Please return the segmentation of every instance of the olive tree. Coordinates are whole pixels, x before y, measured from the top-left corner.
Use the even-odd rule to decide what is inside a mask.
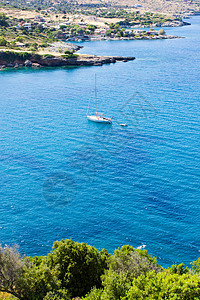
[[[21,299],[21,289],[23,273],[24,262],[22,260],[16,246],[12,247],[4,247],[0,246],[0,291],[10,293],[15,296]]]
[[[17,247],[4,247],[0,246],[0,291],[9,293],[13,295],[19,299],[28,300],[39,300],[44,298],[48,292],[59,289],[59,282],[46,264],[46,257],[38,257],[32,258],[28,257],[22,258],[19,253]]]

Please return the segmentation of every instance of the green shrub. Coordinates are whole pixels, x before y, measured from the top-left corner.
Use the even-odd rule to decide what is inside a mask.
[[[52,291],[47,293],[45,297],[44,296],[43,300],[69,300],[72,298],[69,295],[67,290],[56,290],[58,291],[53,291],[52,293]]]
[[[66,59],[71,58],[75,58],[79,56],[76,54],[71,53],[71,54],[66,55],[62,55],[60,56]]]
[[[73,54],[73,50],[69,51],[70,50],[65,50],[64,53],[68,55],[69,54]]]
[[[104,288],[103,292],[101,297],[102,297],[103,300],[120,299],[125,296],[128,290],[130,289],[131,285],[131,281],[130,281],[126,272],[113,272],[113,271],[109,269],[103,277],[102,279]]]
[[[4,13],[0,13],[0,26],[6,26],[4,27],[8,26],[8,24],[7,19],[8,19]]]
[[[68,300],[80,296],[84,300],[166,300],[170,299],[183,300],[195,300],[200,299],[200,258],[192,263],[193,267],[192,271],[185,267],[183,263],[167,269],[161,268],[157,263],[155,258],[147,254],[147,250],[139,250],[127,245],[123,246],[115,251],[113,255],[109,255],[105,249],[99,251],[95,248],[84,243],[77,243],[70,240],[62,240],[53,243],[53,249],[47,256],[21,257],[16,247],[4,247],[0,246],[0,290],[5,291],[9,294],[0,294],[0,299],[14,299],[10,294],[15,295],[17,299],[32,300]],[[0,52],[0,55],[7,55],[24,56],[26,53],[14,53],[11,51],[5,51],[4,53]]]
[[[37,60],[41,60],[42,56],[42,55],[35,53],[32,55],[33,58]]]
[[[0,46],[7,46],[9,44],[7,40],[3,37],[0,37]]]
[[[200,279],[198,276],[189,274],[177,275],[179,274],[170,274],[167,272],[160,272],[156,274],[152,271],[147,274],[146,276],[142,275],[132,281],[132,286],[127,293],[126,297],[122,300],[144,299],[153,300],[168,299],[187,300],[191,300],[200,299]]]
[[[165,29],[160,29],[158,33],[160,34],[158,35],[165,35],[166,34],[164,30]]]
[[[46,58],[55,58],[55,56],[51,54],[44,54],[43,57]]]
[[[7,62],[14,62],[16,60],[24,61],[31,58],[31,53],[26,52],[22,52],[6,51],[0,51],[0,59],[5,60]]]
[[[181,275],[189,273],[189,269],[188,267],[184,267],[184,264],[182,263],[178,265],[175,265],[177,264],[171,266],[171,268],[169,270],[171,274],[176,274]]]
[[[113,255],[110,257],[109,268],[110,270],[118,273],[125,272],[127,273],[129,279],[132,280],[136,277],[140,276],[142,274],[146,275],[145,274],[151,270],[153,270],[157,273],[163,268],[157,264],[156,258],[151,256],[152,255],[148,255],[146,250],[142,250],[134,249],[132,246],[126,245],[120,248],[115,250]]]
[[[41,48],[45,48],[49,46],[49,44],[47,43],[42,43],[39,45]]]
[[[34,53],[36,50],[34,47],[30,47],[29,50]]]
[[[192,264],[192,269],[195,274],[200,274],[200,256],[197,260],[190,264]]]
[[[15,41],[18,42],[23,42],[24,41],[23,37],[17,36],[19,37],[16,37]]]
[[[38,43],[34,42],[36,43],[32,43],[31,46],[32,48],[37,49],[38,47]]]
[[[102,289],[97,289],[95,286],[91,291],[91,292],[86,295],[83,299],[84,300],[100,300],[103,298],[101,298],[103,291]]]

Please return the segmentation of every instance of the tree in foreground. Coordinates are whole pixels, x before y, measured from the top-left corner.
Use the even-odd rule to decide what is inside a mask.
[[[142,250],[134,249],[132,246],[126,245],[119,249],[115,250],[113,255],[109,259],[109,268],[102,277],[103,290],[94,289],[83,299],[88,300],[114,300],[121,299],[126,296],[127,292],[132,286],[132,281],[139,276],[143,274],[144,278],[149,271],[153,271],[156,273],[160,272],[163,269],[157,263],[156,258],[148,255],[146,250]]]
[[[48,292],[59,288],[59,283],[56,277],[52,274],[50,270],[45,263],[45,257],[38,258],[26,258],[22,259],[16,247],[0,247],[0,291],[9,293],[13,295],[19,299],[30,300],[39,300],[43,299]]]
[[[107,262],[109,256],[107,250],[98,251],[97,249],[84,243],[78,243],[68,239],[54,242],[52,252],[49,254],[47,259],[48,265],[52,271],[57,277],[61,284],[61,288],[68,290],[72,297],[80,296],[84,295],[90,291],[92,287],[96,286],[98,288],[102,287],[101,277],[107,267],[108,267]]]
[[[26,257],[22,259],[16,247],[0,247],[0,291],[9,293],[21,300],[69,300],[80,295],[85,300],[137,300],[141,299],[148,300],[166,300],[170,299],[183,300],[195,300],[200,299],[200,258],[192,263],[193,269],[189,270],[184,264],[174,265],[171,268],[165,269],[158,265],[155,258],[147,254],[147,250],[139,250],[127,245],[123,246],[115,251],[113,255],[109,255],[106,250],[99,251],[95,248],[84,243],[77,243],[70,240],[63,240],[54,242],[52,251],[47,256]]]
[[[18,251],[16,247],[4,247],[0,246],[0,291],[10,293],[15,296],[19,298],[20,298],[21,294],[21,289],[23,274],[23,262]]]
[[[116,274],[108,272],[105,279],[104,276],[104,289],[99,289],[93,288],[89,294],[83,300],[141,300],[139,299],[148,300],[167,300],[171,299],[182,300],[195,300],[200,299],[200,275],[192,274],[187,267],[185,269],[182,263],[178,266],[174,265],[169,269],[162,269],[162,271],[156,272],[155,270],[147,272],[146,274],[142,273],[140,276],[133,278],[132,282],[130,282],[124,273]]]

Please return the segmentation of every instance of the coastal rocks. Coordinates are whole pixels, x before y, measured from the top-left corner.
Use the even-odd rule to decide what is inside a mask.
[[[14,67],[16,65],[13,63],[9,63],[8,62],[7,67]]]
[[[40,68],[42,66],[38,63],[32,63],[32,67],[35,68]]]
[[[151,35],[139,36],[132,37],[126,40],[154,40],[169,39],[175,39],[182,38],[184,37],[169,35],[163,35],[159,34],[161,35],[154,35],[156,36]]]
[[[153,40],[166,39],[170,39],[183,38],[179,36],[166,35],[168,34],[163,35],[159,34],[159,32],[158,31],[144,32],[141,29],[140,32],[132,35],[120,37],[112,36],[114,37],[101,37],[97,38],[97,36],[94,40],[96,41],[99,40],[113,41],[126,40]],[[92,40],[93,40],[93,38],[89,39]]]
[[[152,28],[157,27],[177,27],[191,25],[190,23],[186,22],[181,19],[179,20],[172,20],[164,22],[158,22],[150,24],[151,29]],[[130,27],[132,28],[147,28],[145,27],[147,26],[139,24],[141,25],[134,25]],[[128,28],[127,26],[126,28]]]
[[[128,61],[136,59],[134,58],[136,57],[131,57],[111,56],[106,56],[86,55],[79,55],[75,57],[64,58],[60,56],[59,57],[47,58],[43,57],[43,58],[38,60],[37,58],[32,59],[32,64],[36,64],[36,63],[42,66],[56,67],[67,66],[100,66],[104,64],[114,63],[118,61]]]
[[[6,67],[6,65],[0,65],[0,70],[4,70]]]
[[[68,59],[68,63],[72,65],[93,65],[98,66],[105,64],[116,63],[117,61],[121,61],[126,60],[126,61],[130,60],[134,60],[136,58],[132,57],[124,57],[116,56],[118,57],[102,56],[88,55],[86,56],[78,56],[76,60],[72,59]]]
[[[126,62],[135,59],[135,57],[110,56],[105,56],[89,55],[80,54],[78,55],[72,55],[74,56],[69,55],[69,57],[65,56],[55,56],[47,57],[45,54],[44,56],[40,55],[34,55],[29,59],[31,60],[25,60],[25,62],[21,61],[7,62],[0,61],[0,68],[1,70],[7,67],[17,68],[25,66],[26,67],[39,68],[43,66],[46,67],[52,67],[73,66],[101,66],[104,64],[116,63],[118,61]]]
[[[25,64],[26,67],[31,67],[32,66],[32,62],[30,60],[26,60],[24,64]]]
[[[175,21],[167,21],[163,23],[159,26],[155,25],[158,27],[162,27],[160,26],[165,27],[178,27],[182,26],[191,25],[190,23],[180,20],[181,21],[177,20],[173,20]]]
[[[68,51],[75,52],[81,49],[82,48],[84,47],[70,43],[68,43],[60,41],[59,42],[55,42],[49,45],[51,46],[47,49],[51,52],[63,53],[67,50]]]
[[[117,56],[112,57],[116,60],[114,61],[124,61],[126,62],[132,60],[136,59],[133,57],[127,57]]]

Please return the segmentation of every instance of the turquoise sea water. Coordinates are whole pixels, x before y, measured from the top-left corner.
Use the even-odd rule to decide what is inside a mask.
[[[199,179],[200,171],[199,136],[200,45],[200,17],[193,17],[191,26],[179,28],[169,28],[166,32],[186,37],[184,39],[153,41],[131,41],[85,42],[80,52],[103,55],[113,55],[136,56],[135,61],[125,63],[121,62],[100,67],[91,67],[48,69],[34,70],[30,69],[12,70],[0,72],[0,109],[1,113],[0,150],[0,195],[1,199],[0,214],[0,239],[3,244],[19,244],[21,253],[28,255],[45,255],[51,248],[53,241],[68,237],[80,242],[86,242],[100,248],[106,247],[111,253],[116,248],[124,244],[130,244],[137,247],[144,243],[149,253],[158,257],[158,261],[165,266],[182,262],[188,264],[200,256],[200,188]],[[94,112],[94,73],[97,73],[98,108],[108,116],[113,116],[113,124],[104,126],[89,122],[86,117],[89,100],[91,98],[90,113]],[[128,123],[128,128],[121,128],[119,123]]]

